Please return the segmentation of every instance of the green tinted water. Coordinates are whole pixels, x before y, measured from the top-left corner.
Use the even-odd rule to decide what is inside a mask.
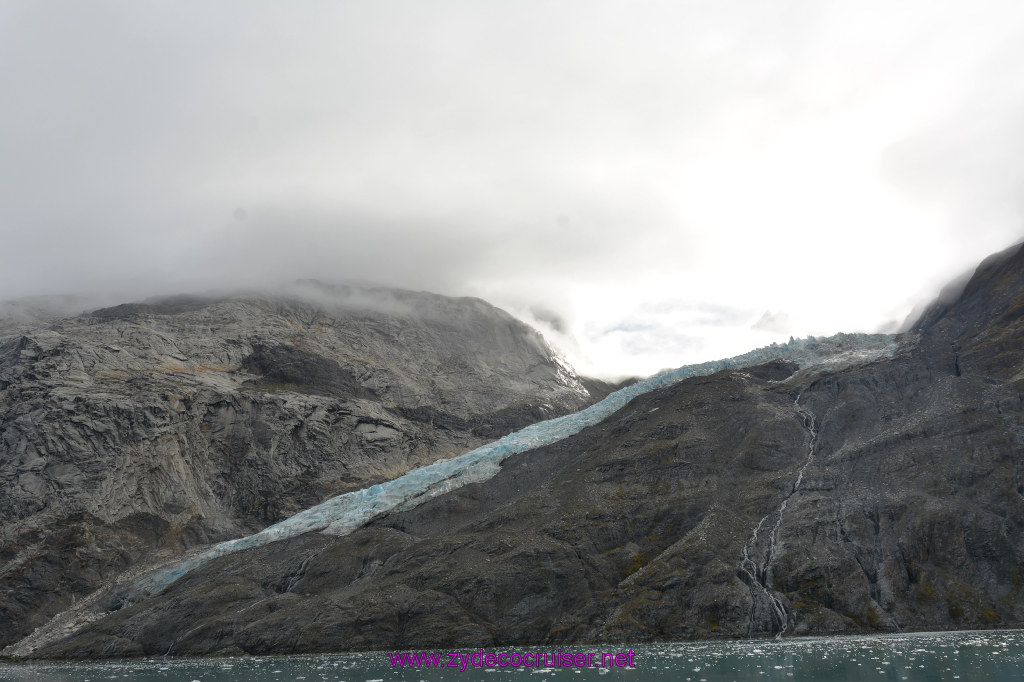
[[[967,681],[1018,682],[1024,679],[1024,630],[846,637],[653,644],[565,648],[566,653],[634,650],[636,668],[473,668],[393,668],[386,652],[278,657],[140,659],[81,663],[0,663],[0,680],[32,682],[94,682],[129,679],[149,682],[324,681],[368,682],[372,680],[459,681],[514,679],[527,680],[602,680],[706,682],[775,681],[853,682],[862,680],[928,682],[963,680]],[[508,649],[520,652],[553,651],[548,647]]]

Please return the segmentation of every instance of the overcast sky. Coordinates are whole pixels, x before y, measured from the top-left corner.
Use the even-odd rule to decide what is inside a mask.
[[[1020,0],[735,2],[462,1],[33,1],[2,0],[0,18],[0,299],[55,293],[110,293],[123,299],[228,286],[274,285],[297,277],[356,280],[484,298],[540,326],[583,372],[606,375],[637,373],[731,355],[790,336],[876,329],[904,318],[915,303],[982,258],[1024,237],[1024,10]]]

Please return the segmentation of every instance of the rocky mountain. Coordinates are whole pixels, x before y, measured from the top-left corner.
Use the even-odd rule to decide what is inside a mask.
[[[1018,245],[985,261],[957,294],[944,296],[898,339],[894,352],[801,365],[785,359],[693,377],[641,395],[610,416],[560,441],[508,457],[495,476],[412,505],[401,505],[345,536],[311,532],[217,558],[186,573],[160,594],[138,601],[110,599],[111,587],[6,651],[13,655],[76,656],[495,646],[514,644],[757,636],[1019,626],[1024,617],[1024,248]]]
[[[19,640],[101,586],[141,568],[180,557],[213,542],[252,533],[334,495],[396,477],[410,469],[456,455],[537,420],[577,410],[612,390],[594,379],[583,383],[534,330],[481,300],[377,288],[330,287],[306,281],[286,294],[169,298],[104,308],[71,317],[40,305],[19,307],[0,324],[0,647]]]

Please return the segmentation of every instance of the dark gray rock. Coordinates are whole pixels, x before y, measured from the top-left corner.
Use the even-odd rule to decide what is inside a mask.
[[[249,534],[339,493],[393,478],[409,469],[458,454],[536,420],[576,410],[594,401],[578,379],[533,330],[483,301],[385,289],[333,288],[306,284],[302,297],[238,296],[218,298],[179,297],[102,309],[77,317],[18,318],[0,339],[0,646],[15,641],[133,566],[166,560],[200,545]]]
[[[220,558],[186,575],[160,596],[115,611],[83,610],[84,622],[17,652],[49,656],[382,649],[894,631],[898,630],[1020,626],[1024,617],[1024,250],[1017,247],[981,267],[960,294],[903,337],[896,356],[831,372],[779,362],[692,379],[638,398],[607,420],[558,443],[509,458],[495,478],[442,495],[410,510],[388,513],[345,538],[311,534]]]

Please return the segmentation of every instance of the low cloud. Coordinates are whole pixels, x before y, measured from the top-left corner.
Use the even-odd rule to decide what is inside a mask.
[[[752,325],[752,329],[785,334],[792,328],[792,322],[784,312],[772,313],[769,309]]]
[[[13,0],[0,6],[0,84],[7,103],[0,115],[0,300],[55,293],[126,299],[231,288],[277,287],[293,280],[357,281],[485,298],[538,325],[576,363],[600,374],[634,374],[705,359],[794,335],[877,329],[932,296],[947,279],[1024,235],[1024,163],[1014,151],[1023,145],[1024,87],[1016,67],[1024,58],[1024,6],[1008,0],[884,3],[726,1],[712,4],[590,2],[476,4],[457,2],[308,3],[36,2]]]

